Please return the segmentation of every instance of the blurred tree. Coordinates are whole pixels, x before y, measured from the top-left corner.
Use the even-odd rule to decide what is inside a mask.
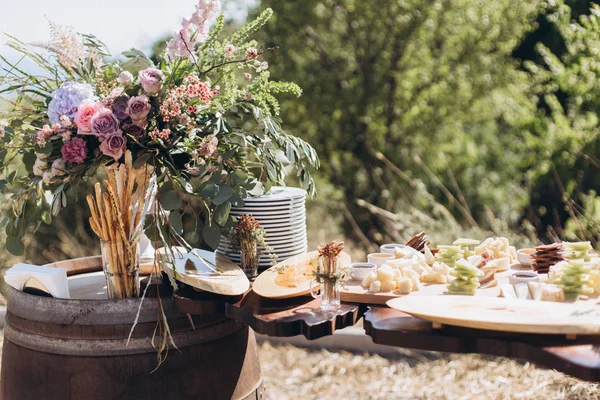
[[[468,226],[478,226],[490,210],[511,224],[517,222],[528,199],[528,182],[524,171],[535,164],[537,145],[546,138],[538,136],[537,103],[530,76],[511,55],[525,35],[534,28],[536,16],[544,9],[541,1],[517,2],[506,0],[471,1],[463,0],[411,0],[405,1],[307,0],[300,2],[262,0],[261,7],[273,7],[276,16],[268,26],[264,37],[268,44],[280,46],[281,50],[272,59],[272,72],[278,78],[296,81],[304,88],[301,100],[284,104],[283,115],[288,127],[305,136],[319,151],[323,161],[323,172],[344,192],[349,226],[363,230],[356,234],[376,242],[405,239],[411,232],[394,232],[387,229],[379,215],[365,212],[363,205],[368,204],[393,212],[415,205],[426,210],[442,204]],[[431,196],[423,196],[422,185],[430,188]]]

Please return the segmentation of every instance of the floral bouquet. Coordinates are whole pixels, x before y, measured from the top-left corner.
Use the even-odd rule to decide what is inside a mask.
[[[68,191],[76,190],[81,181],[101,175],[105,176],[124,162],[124,153],[131,152],[131,168],[149,171],[155,176],[158,205],[149,210],[144,230],[152,240],[161,240],[166,246],[181,245],[188,247],[202,239],[209,247],[217,248],[222,231],[230,230],[238,222],[229,213],[232,205],[242,206],[244,197],[261,194],[275,184],[283,184],[288,167],[296,167],[301,186],[314,194],[314,184],[308,168],[318,166],[318,159],[311,145],[281,130],[277,94],[288,93],[299,97],[301,89],[293,83],[272,81],[265,57],[277,48],[264,48],[249,37],[273,15],[269,8],[230,37],[225,37],[223,31],[225,21],[218,0],[200,0],[190,18],[183,20],[181,28],[168,42],[155,63],[139,50],[132,49],[119,58],[113,58],[99,39],[51,23],[52,41],[27,44],[11,36],[8,45],[31,60],[45,72],[39,75],[29,74],[0,55],[0,67],[4,72],[0,80],[0,92],[11,105],[10,110],[0,118],[0,167],[3,177],[0,188],[11,197],[11,212],[4,221],[8,235],[6,248],[15,255],[23,254],[22,236],[35,221],[28,220],[27,209],[32,206],[43,207],[42,220],[47,223],[66,206]],[[182,214],[193,201],[197,223],[191,231],[185,233]],[[107,205],[107,214],[125,212],[130,204]],[[120,186],[130,181],[108,183],[118,191]]]

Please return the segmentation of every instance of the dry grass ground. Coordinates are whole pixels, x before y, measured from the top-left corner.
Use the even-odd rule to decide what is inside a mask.
[[[438,353],[407,351],[404,356],[389,359],[377,355],[355,354],[345,352],[311,351],[287,345],[274,346],[266,342],[261,345],[260,354],[262,369],[269,397],[273,400],[302,399],[336,400],[371,399],[487,399],[537,399],[541,400],[566,399],[600,399],[600,385],[581,381],[552,370],[541,369],[529,364],[503,358],[485,357],[474,355],[449,355]]]

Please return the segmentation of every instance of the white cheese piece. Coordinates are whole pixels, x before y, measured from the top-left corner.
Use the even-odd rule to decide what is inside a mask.
[[[552,285],[546,285],[542,287],[542,291],[541,300],[544,301],[552,301],[559,302],[564,301],[564,293],[561,287],[556,286]]]
[[[513,285],[509,284],[503,284],[501,287],[501,293],[504,298],[511,299],[517,299],[517,295]]]
[[[434,263],[434,259],[435,259],[433,254],[429,248],[427,244],[425,244],[424,247],[424,255],[425,261],[428,265],[432,265]]]
[[[394,272],[394,279],[398,279],[398,278],[402,277],[402,271],[400,269],[396,269],[395,267]]]
[[[510,267],[510,258],[508,257],[501,257],[503,258],[499,258],[492,260],[488,261],[486,265],[489,266],[495,266],[498,272],[507,271]]]
[[[386,265],[383,265],[378,268],[377,275],[377,279],[382,282],[386,282],[391,281],[393,280],[395,275],[394,271],[390,266]]]
[[[377,279],[377,275],[376,272],[373,272],[365,278],[362,282],[361,285],[364,289],[368,289],[373,282]]]
[[[396,282],[392,280],[389,281],[381,282],[380,289],[381,292],[387,292],[392,291],[396,289]]]
[[[369,288],[369,292],[373,293],[377,293],[380,292],[381,288],[381,282],[377,280],[373,281],[375,282],[372,282]]]
[[[531,297],[529,289],[527,283],[519,283],[514,286],[517,296],[518,299],[531,299]]]
[[[533,299],[537,301],[541,300],[542,294],[542,289],[545,284],[541,282],[529,281],[528,283],[528,287],[530,292]]]
[[[412,281],[411,279],[406,277],[402,277],[396,281],[397,291],[401,294],[409,294],[412,290]]]

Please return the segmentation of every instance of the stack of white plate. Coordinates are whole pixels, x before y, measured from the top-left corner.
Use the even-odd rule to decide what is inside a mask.
[[[276,257],[272,259],[262,252],[259,267],[269,267],[273,261],[277,262],[282,261],[296,255],[305,253],[307,248],[306,214],[305,207],[306,191],[298,188],[273,187],[269,193],[259,197],[244,198],[244,207],[232,207],[230,214],[237,217],[246,214],[251,214],[266,231],[266,243],[271,246]],[[226,255],[234,262],[240,263],[240,251],[234,249],[229,240],[222,236],[217,252]]]

